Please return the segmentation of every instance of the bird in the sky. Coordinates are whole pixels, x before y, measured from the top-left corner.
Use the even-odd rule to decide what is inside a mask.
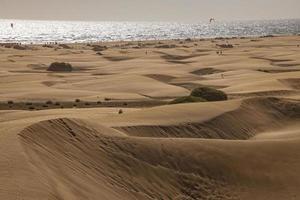
[[[215,21],[215,19],[214,18],[210,18],[209,23],[211,23]]]

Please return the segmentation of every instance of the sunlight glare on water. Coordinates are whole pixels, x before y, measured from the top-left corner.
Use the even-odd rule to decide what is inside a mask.
[[[256,21],[217,22],[213,23],[197,23],[191,24],[185,23],[163,22],[92,22],[48,21],[13,20],[0,20],[0,43],[9,42],[34,43],[57,42],[71,43],[78,42],[110,41],[137,40],[152,40],[194,38],[228,37],[239,36],[257,36],[273,34],[280,35],[280,34],[291,35],[300,33],[300,19],[293,20],[278,20]],[[9,27],[11,23],[14,23],[14,28]]]

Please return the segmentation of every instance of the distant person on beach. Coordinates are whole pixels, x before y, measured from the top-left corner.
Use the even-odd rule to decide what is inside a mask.
[[[12,22],[11,24],[11,28],[14,28],[14,24]]]

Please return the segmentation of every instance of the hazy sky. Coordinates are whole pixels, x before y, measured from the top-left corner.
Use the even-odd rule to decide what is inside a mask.
[[[300,18],[300,0],[0,0],[0,18],[17,19],[51,19],[66,20],[93,20],[142,21],[199,21],[206,20],[211,17],[221,20],[230,20],[235,19],[239,20],[248,19],[267,19],[290,18]]]

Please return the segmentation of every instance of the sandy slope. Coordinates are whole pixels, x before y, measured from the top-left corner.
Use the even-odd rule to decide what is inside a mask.
[[[83,44],[70,45],[72,49],[60,49],[32,46],[30,50],[21,51],[0,47],[0,103],[7,104],[7,100],[32,102],[59,101],[72,102],[76,99],[92,101],[104,101],[109,98],[113,101],[148,101],[159,100],[166,102],[174,97],[187,95],[190,89],[199,85],[208,85],[220,88],[231,96],[230,101],[159,106],[150,108],[131,108],[124,106],[122,115],[118,115],[119,107],[105,108],[52,109],[35,111],[8,109],[0,110],[0,199],[51,199],[55,200],[92,199],[123,200],[144,199],[174,199],[181,200],[204,199],[243,199],[247,200],[260,199],[299,199],[300,172],[300,49],[297,45],[300,41],[300,37],[289,37],[232,39],[227,41],[235,46],[231,49],[223,49],[223,56],[216,55],[216,44],[225,44],[226,40],[184,41],[161,41],[165,44],[175,44],[177,48],[159,48],[162,44],[153,41],[145,42],[137,49],[138,43],[107,43],[108,49],[104,51],[102,56],[96,54],[91,47]],[[71,62],[76,70],[71,73],[46,73],[47,64],[55,61]]]

